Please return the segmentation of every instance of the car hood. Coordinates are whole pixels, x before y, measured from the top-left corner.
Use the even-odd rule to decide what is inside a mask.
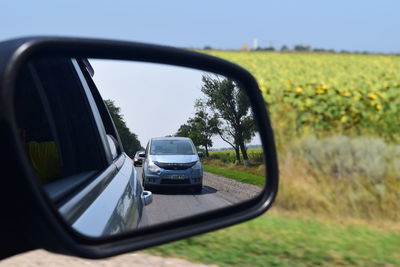
[[[198,155],[150,155],[150,160],[154,162],[167,163],[185,163],[194,162],[199,160]]]

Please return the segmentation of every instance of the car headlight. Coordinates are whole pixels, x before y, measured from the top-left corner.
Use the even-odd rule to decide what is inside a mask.
[[[195,165],[194,164],[192,168],[195,169],[201,169],[202,165],[200,160],[198,160]]]
[[[160,172],[161,170],[158,166],[153,163],[155,162],[149,161],[148,166],[148,170],[152,172]]]

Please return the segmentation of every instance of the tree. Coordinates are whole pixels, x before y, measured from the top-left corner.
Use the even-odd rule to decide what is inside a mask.
[[[294,51],[303,52],[308,52],[312,51],[312,50],[311,46],[305,45],[295,45],[293,49]]]
[[[126,125],[125,121],[121,112],[120,108],[116,106],[112,100],[106,100],[104,101],[113,120],[118,133],[125,151],[130,157],[134,157],[136,151],[142,150],[143,149],[141,145],[139,140],[137,139],[137,135],[131,132],[129,128]]]
[[[282,52],[289,52],[290,50],[288,46],[287,45],[283,45],[280,50]]]
[[[219,120],[215,127],[215,131],[217,131],[221,138],[235,149],[237,162],[240,162],[240,156],[239,149],[242,153],[244,165],[248,165],[249,161],[245,145],[245,143],[250,141],[255,134],[256,130],[254,121],[251,113],[249,100],[245,92],[238,87],[233,81],[225,78],[222,81],[217,75],[215,79],[208,75],[204,75],[202,78],[203,84],[200,90],[205,94],[206,99],[202,101],[197,101],[203,103],[203,106],[207,106],[214,112],[213,117]]]
[[[181,125],[176,134],[176,136],[188,137],[191,138],[196,147],[201,146],[205,147],[205,151],[207,158],[209,155],[208,148],[212,146],[212,142],[211,137],[218,132],[216,132],[216,127],[218,123],[218,118],[212,117],[206,112],[204,108],[199,105],[196,105],[197,111],[194,118],[189,118],[186,124]]]

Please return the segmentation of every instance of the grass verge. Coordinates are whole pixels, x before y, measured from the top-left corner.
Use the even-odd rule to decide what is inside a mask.
[[[204,171],[208,172],[228,178],[233,179],[240,182],[251,184],[259,186],[264,186],[265,182],[265,177],[263,176],[252,174],[248,172],[225,168],[223,167],[206,164],[204,166]]]
[[[147,250],[147,253],[164,256],[184,258],[191,261],[222,266],[313,266],[317,265],[324,266],[400,266],[400,253],[398,249],[400,242],[400,233],[392,230],[386,230],[374,229],[357,225],[321,222],[314,219],[307,219],[289,218],[273,214],[275,215],[265,215],[256,219],[230,228],[157,247]]]

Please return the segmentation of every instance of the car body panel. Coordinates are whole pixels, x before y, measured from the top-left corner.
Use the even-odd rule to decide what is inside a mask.
[[[136,181],[136,172],[133,167],[132,169],[130,160],[125,160],[121,170],[117,173],[104,191],[98,195],[98,196],[73,224],[73,228],[89,236],[100,236],[126,232],[124,231],[135,229],[139,224],[143,205],[141,195],[137,195],[137,186],[141,186]]]

